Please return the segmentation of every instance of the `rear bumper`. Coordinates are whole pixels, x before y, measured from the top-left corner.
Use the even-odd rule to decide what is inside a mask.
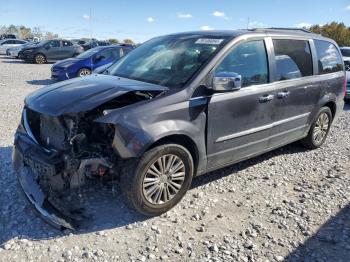
[[[40,186],[38,182],[39,173],[51,172],[55,172],[55,154],[46,152],[46,151],[34,142],[33,142],[29,136],[18,132],[15,136],[14,148],[12,156],[12,160],[15,172],[16,172],[19,183],[27,199],[34,209],[38,212],[42,219],[51,225],[59,229],[70,229],[74,230],[77,226],[73,220],[64,215],[49,202],[46,195]]]

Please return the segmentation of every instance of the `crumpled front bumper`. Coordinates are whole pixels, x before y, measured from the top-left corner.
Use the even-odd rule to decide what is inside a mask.
[[[26,135],[16,133],[14,147],[12,157],[13,165],[19,182],[27,199],[38,213],[44,221],[57,228],[62,230],[65,229],[69,229],[73,230],[77,228],[77,226],[74,220],[64,215],[51,204],[37,181],[38,174],[33,169],[37,171],[41,169],[47,170],[46,168],[52,166],[49,162],[46,167],[44,161],[40,163],[36,161],[39,154],[49,154],[42,149]]]

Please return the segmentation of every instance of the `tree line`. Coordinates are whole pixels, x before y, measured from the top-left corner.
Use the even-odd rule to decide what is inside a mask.
[[[339,46],[350,46],[350,27],[348,27],[343,23],[332,22],[322,25],[314,25],[309,28],[308,29],[312,32],[325,36],[332,39],[337,42]]]
[[[16,36],[17,38],[22,39],[29,39],[38,38],[41,40],[47,40],[57,38],[59,38],[59,35],[55,33],[47,31],[43,31],[38,27],[32,27],[34,28],[27,27],[22,25],[18,26],[12,24],[8,26],[4,25],[0,26],[0,35],[5,34],[12,34]],[[130,44],[134,44],[133,40],[128,38],[121,41],[115,38],[110,38],[112,39],[108,39],[108,40],[111,44],[124,43]],[[89,40],[89,38],[84,38],[85,40]]]

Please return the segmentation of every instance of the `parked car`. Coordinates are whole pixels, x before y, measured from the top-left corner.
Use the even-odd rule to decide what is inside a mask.
[[[3,39],[5,40],[0,40],[0,54],[6,54],[7,49],[14,47],[20,46],[28,42],[25,41],[16,39]]]
[[[85,40],[77,39],[72,39],[71,41],[75,44],[80,45],[81,46],[85,44],[87,42]]]
[[[24,44],[19,46],[14,47],[7,49],[6,54],[6,55],[16,58],[20,58],[20,53],[23,48],[35,46],[39,44],[39,42],[28,42]]]
[[[106,46],[110,45],[110,43],[106,41],[104,41],[92,40],[87,42],[83,44],[82,43],[82,47],[83,47],[85,51],[98,46]]]
[[[16,36],[13,34],[1,34],[0,36],[0,40],[9,39],[16,39]]]
[[[74,45],[71,41],[67,40],[61,40],[55,39],[57,40],[48,40],[40,42],[38,45],[29,47],[23,48],[22,53],[22,59],[29,62],[33,62],[37,64],[43,64],[49,61],[55,61],[77,56],[84,51],[82,47],[78,45]]]
[[[75,228],[74,222],[52,207],[53,192],[60,192],[90,184],[85,182],[103,177],[120,178],[121,188],[132,206],[141,213],[151,216],[162,214],[177,204],[189,188],[194,177],[258,155],[298,140],[306,147],[312,149],[318,148],[325,142],[331,126],[343,108],[345,71],[339,48],[333,40],[300,30],[254,29],[256,30],[204,31],[174,34],[151,39],[108,68],[108,74],[99,74],[73,79],[43,87],[26,97],[22,117],[14,141],[13,163],[20,183],[29,200],[48,222],[59,227]]]
[[[114,45],[110,46],[96,47],[87,51],[82,53],[74,58],[70,58],[57,62],[52,66],[51,71],[51,77],[52,79],[60,81],[76,77],[90,75],[95,68],[99,67],[112,62],[119,60],[123,56],[128,53],[133,49],[133,48]]]
[[[340,49],[342,54],[345,66],[347,78],[347,82],[345,98],[348,101],[350,101],[350,47],[341,47]]]

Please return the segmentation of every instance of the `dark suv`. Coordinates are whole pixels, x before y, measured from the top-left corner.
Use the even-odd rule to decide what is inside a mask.
[[[64,59],[74,57],[78,55],[84,51],[84,50],[81,46],[73,44],[70,40],[59,40],[48,40],[40,42],[38,45],[34,46],[27,47],[22,49],[21,55],[21,59],[38,64],[43,64],[49,61],[55,61]]]
[[[328,38],[298,30],[257,29],[252,30],[193,32],[168,35],[151,39],[108,68],[103,74],[69,80],[42,88],[26,98],[21,122],[15,135],[13,162],[21,185],[29,200],[47,221],[61,227],[73,227],[73,222],[59,213],[53,203],[49,201],[52,192],[58,193],[81,186],[102,177],[119,178],[122,189],[131,205],[141,213],[152,216],[164,213],[178,203],[190,187],[193,177],[242,161],[298,140],[309,149],[319,148],[325,141],[331,125],[343,108],[345,75],[344,66],[337,44]]]

